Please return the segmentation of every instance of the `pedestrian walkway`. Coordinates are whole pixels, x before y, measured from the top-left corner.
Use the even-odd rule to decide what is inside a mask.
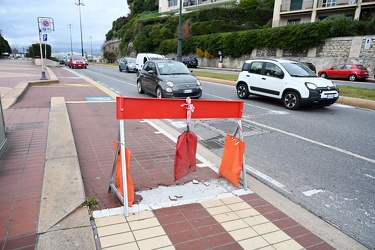
[[[173,168],[176,134],[160,127],[155,121],[139,120],[125,121],[125,138],[127,145],[132,152],[130,169],[136,192],[136,200],[127,218],[123,214],[123,207],[114,194],[108,192],[108,184],[112,169],[114,157],[113,143],[118,138],[119,124],[115,117],[115,102],[111,98],[114,94],[90,80],[63,67],[52,68],[52,72],[58,79],[58,83],[33,85],[28,87],[22,97],[13,105],[4,111],[6,134],[10,145],[8,150],[0,162],[0,249],[90,249],[93,243],[97,243],[97,249],[286,249],[354,249],[366,249],[346,236],[344,240],[310,230],[251,190],[238,190],[217,175],[217,160],[210,159],[209,152],[199,152],[197,171],[181,179],[177,183],[173,181]],[[45,170],[49,143],[61,143],[62,139],[56,138],[52,142],[50,132],[55,123],[51,123],[52,99],[58,97],[64,98],[74,140],[73,151],[76,150],[84,189],[85,196],[94,198],[99,201],[99,207],[93,211],[91,221],[92,228],[85,224],[81,227],[73,226],[65,226],[64,219],[58,222],[45,232],[38,234],[38,222],[44,215],[40,204],[46,203],[47,194],[43,194],[43,186],[49,181]],[[0,89],[2,98],[21,81],[36,81],[40,76],[40,67],[34,66],[30,61],[0,60]],[[53,198],[62,202],[61,210],[65,210],[64,201],[69,194],[69,173],[60,178],[61,182],[67,181],[61,196]],[[185,193],[176,201],[169,199],[170,194],[167,188],[183,188]],[[66,218],[70,218],[78,222],[75,211],[58,211],[66,214]],[[196,191],[192,186],[217,192],[207,195],[200,191]],[[80,230],[86,230],[85,237],[81,237]],[[64,164],[57,165],[61,169],[65,168]],[[55,242],[51,246],[45,242]],[[92,237],[86,237],[89,231]],[[159,191],[160,196],[153,195]],[[45,241],[49,236],[51,241]],[[150,202],[151,198],[157,199]]]

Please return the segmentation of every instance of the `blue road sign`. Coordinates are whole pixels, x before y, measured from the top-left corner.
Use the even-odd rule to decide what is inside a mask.
[[[43,41],[47,41],[47,34],[43,34]]]

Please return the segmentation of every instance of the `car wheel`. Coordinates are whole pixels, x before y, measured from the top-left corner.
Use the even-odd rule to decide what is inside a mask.
[[[159,98],[163,98],[163,94],[161,88],[159,87],[157,87],[156,92],[156,97]]]
[[[349,80],[351,81],[355,81],[357,79],[356,75],[353,74],[349,76]]]
[[[247,84],[244,83],[240,83],[237,88],[237,94],[240,99],[247,99],[249,96],[249,92]]]
[[[122,72],[122,70],[120,66],[119,67],[119,71]]]
[[[126,69],[127,73],[130,73],[128,66]]]
[[[292,110],[298,109],[300,105],[300,98],[298,94],[294,91],[287,91],[283,97],[283,104],[285,108]]]
[[[143,89],[140,81],[137,81],[137,87],[138,93],[143,94],[144,92],[144,90]]]
[[[324,72],[322,72],[320,76],[320,77],[325,78],[327,78],[327,74]]]

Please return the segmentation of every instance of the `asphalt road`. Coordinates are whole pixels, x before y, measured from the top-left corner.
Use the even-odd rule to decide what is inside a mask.
[[[363,109],[337,104],[323,108],[306,108],[296,111],[286,110],[281,103],[252,96],[246,101],[242,122],[246,147],[245,158],[248,172],[255,177],[278,191],[303,207],[324,219],[367,246],[371,249],[375,249],[375,128],[375,111]],[[119,72],[117,68],[90,65],[87,70],[76,70],[121,95],[141,97],[152,97],[147,95],[139,95],[136,89],[136,75],[123,72]],[[190,127],[197,135],[201,144],[208,148],[221,157],[225,133],[233,133],[237,122],[233,120],[193,120]],[[202,82],[204,93],[201,99],[238,100],[234,87],[207,82]],[[185,128],[184,121],[166,120],[170,125],[182,132]]]

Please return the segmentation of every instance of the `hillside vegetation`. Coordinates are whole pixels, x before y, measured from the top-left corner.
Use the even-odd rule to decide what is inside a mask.
[[[317,47],[324,40],[331,37],[348,36],[371,35],[375,34],[375,21],[367,22],[355,20],[344,16],[332,16],[320,22],[291,25],[270,29],[273,11],[273,0],[264,1],[252,0],[243,0],[239,5],[235,5],[225,8],[216,8],[200,10],[183,14],[182,23],[183,55],[194,53],[207,58],[217,57],[219,49],[224,55],[236,58],[249,53],[255,48],[277,48],[290,50],[294,53],[298,53],[313,47]],[[154,5],[150,5],[150,1],[143,1],[144,5],[140,6],[141,1],[134,0],[131,9],[133,14],[127,17],[122,17],[113,22],[113,27],[106,35],[106,41],[116,38],[121,39],[121,52],[123,56],[128,55],[133,49],[137,52],[153,52],[162,54],[177,53],[177,40],[179,15],[161,15],[155,12],[148,11],[140,13],[136,11],[153,10]],[[132,41],[133,47],[129,46]]]

